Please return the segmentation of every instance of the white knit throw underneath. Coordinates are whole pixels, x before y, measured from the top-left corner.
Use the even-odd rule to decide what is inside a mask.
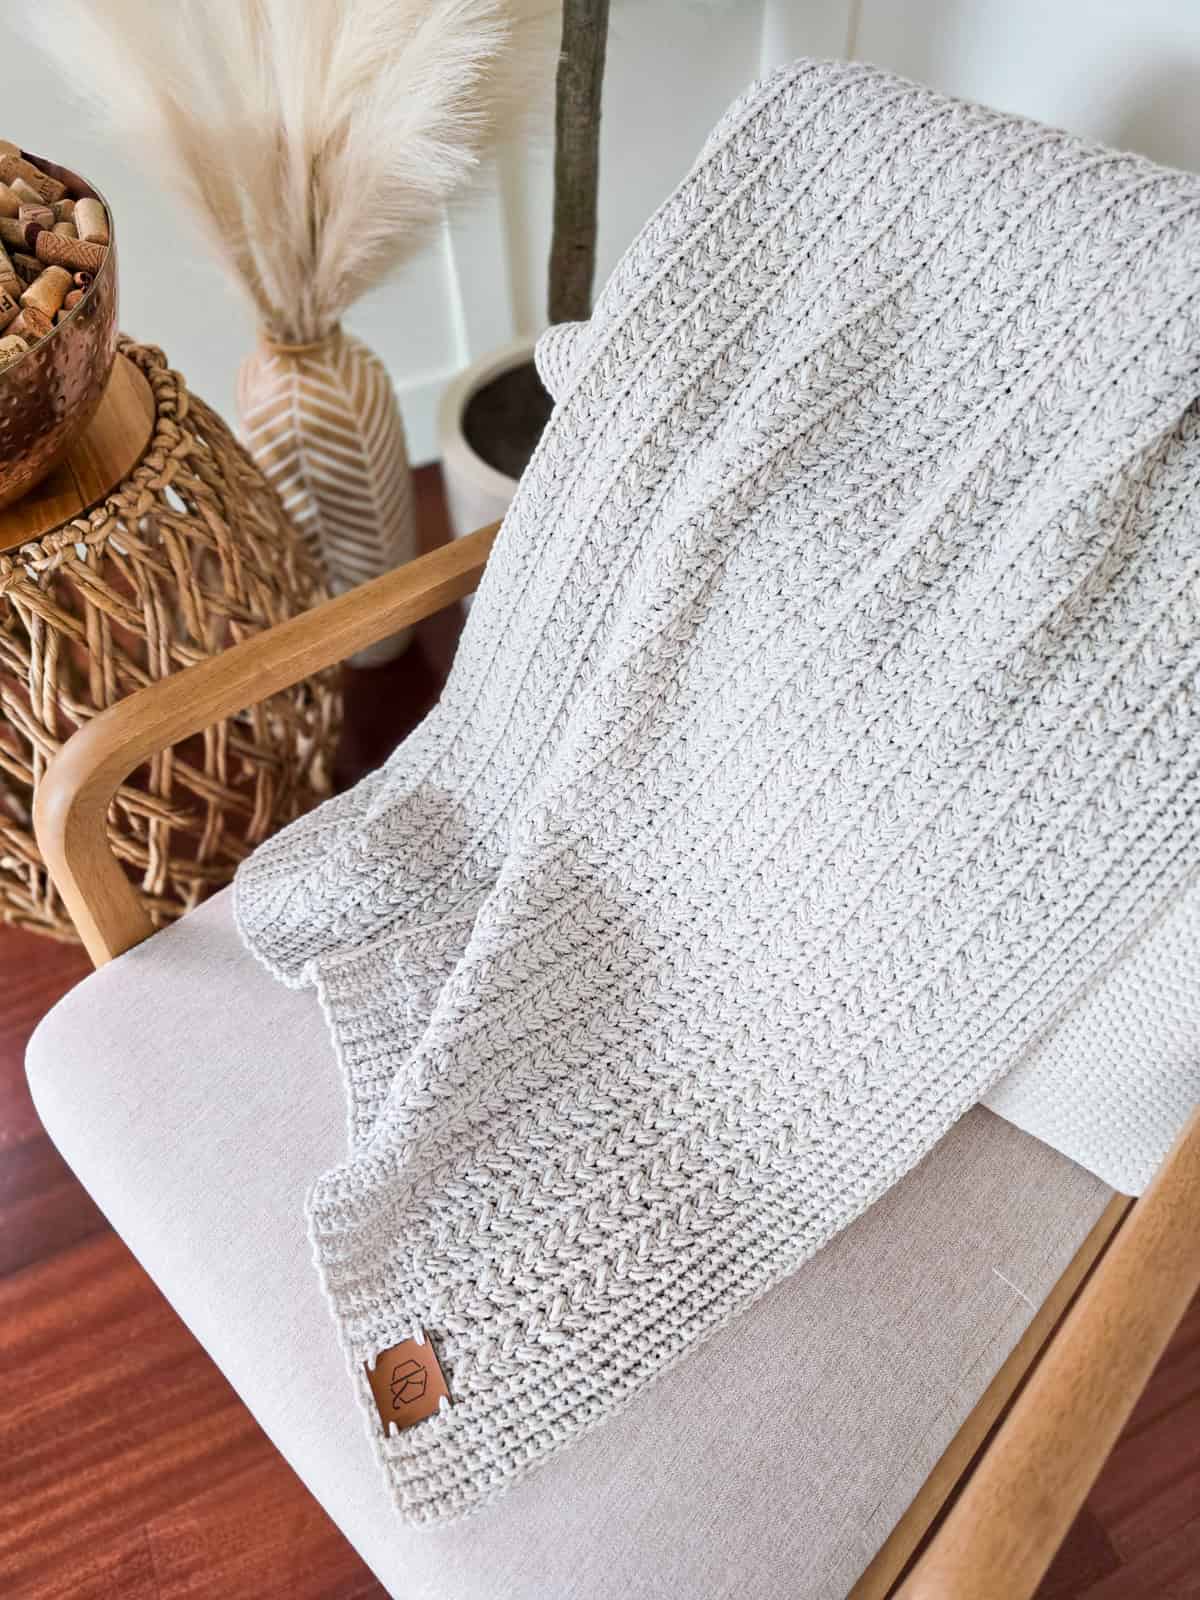
[[[801,62],[756,85],[725,115],[692,171],[616,267],[588,324],[550,330],[538,356],[557,409],[499,536],[441,704],[383,769],[258,850],[237,879],[238,919],[249,946],[286,983],[319,985],[350,1095],[349,1158],[314,1184],[309,1211],[317,1259],[399,1508],[415,1521],[463,1513],[612,1413],[703,1337],[797,1267],[903,1175],[1013,1067],[1012,1112],[1071,1126],[1136,1103],[1127,1134],[1140,1173],[1195,1093],[1197,915],[1189,885],[1200,861],[1200,422],[1200,180],[934,94],[860,65]],[[453,1404],[400,1434],[382,1435],[361,1363],[421,1329],[442,1359]],[[1173,1070],[1138,1078],[1142,1038],[1162,1046]]]

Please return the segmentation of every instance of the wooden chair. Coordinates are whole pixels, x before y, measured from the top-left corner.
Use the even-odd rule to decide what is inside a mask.
[[[1200,1281],[1200,1118],[1194,1115],[1148,1191],[1138,1201],[1114,1197],[910,1505],[851,1591],[856,1600],[968,1600],[1016,1600],[1033,1594]],[[137,693],[81,728],[54,759],[39,789],[35,818],[38,843],[95,965],[100,966],[151,936],[151,923],[108,845],[105,818],[121,781],[156,752],[431,614],[474,590],[497,532],[491,526]]]

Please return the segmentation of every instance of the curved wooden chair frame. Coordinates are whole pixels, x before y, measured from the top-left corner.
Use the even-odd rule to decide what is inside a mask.
[[[851,1600],[1023,1600],[1033,1594],[1200,1282],[1200,1118],[1195,1114],[1148,1190],[1136,1203],[1116,1196],[893,1532],[852,1591]],[[136,767],[161,750],[432,614],[476,588],[498,528],[494,524],[231,648],[220,655],[151,685],[98,715],[72,737],[52,760],[37,793],[34,822],[40,850],[95,965],[107,962],[154,932],[107,839],[107,811],[120,784]]]

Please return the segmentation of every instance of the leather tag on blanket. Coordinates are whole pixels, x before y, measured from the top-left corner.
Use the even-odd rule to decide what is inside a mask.
[[[373,1367],[366,1361],[364,1366],[385,1433],[389,1432],[389,1423],[403,1430],[437,1413],[441,1399],[451,1402],[448,1386],[432,1345],[427,1338],[423,1341],[405,1340],[379,1353]]]

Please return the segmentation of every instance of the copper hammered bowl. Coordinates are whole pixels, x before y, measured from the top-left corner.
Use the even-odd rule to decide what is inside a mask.
[[[0,509],[23,496],[58,464],[93,418],[108,383],[117,347],[118,286],[116,236],[112,209],[101,194],[71,171],[24,150],[21,155],[66,185],[69,198],[97,197],[105,204],[109,219],[110,242],[106,258],[84,298],[43,340],[0,372]]]

